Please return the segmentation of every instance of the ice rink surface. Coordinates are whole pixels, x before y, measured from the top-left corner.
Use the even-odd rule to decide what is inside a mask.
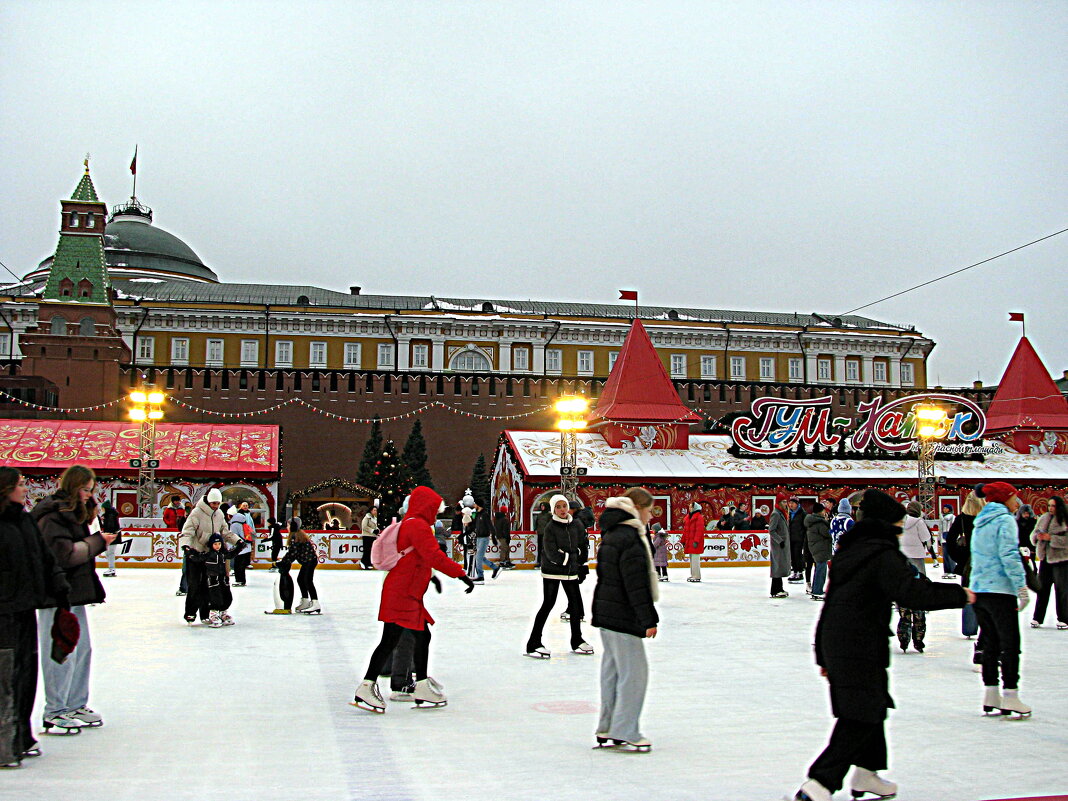
[[[348,704],[378,637],[377,608],[383,573],[319,569],[316,576],[324,615],[268,616],[275,576],[260,568],[249,573],[249,587],[234,589],[236,626],[216,630],[184,625],[175,569],[120,569],[118,578],[104,579],[109,602],[90,610],[94,655],[91,706],[104,715],[105,726],[70,737],[41,737],[44,756],[0,777],[0,799],[258,799],[391,799],[402,801],[457,799],[777,801],[796,790],[832,726],[826,687],[813,664],[810,644],[819,607],[795,584],[788,599],[769,600],[767,568],[706,568],[702,584],[685,583],[686,570],[671,570],[671,582],[660,585],[661,636],[647,644],[651,675],[642,731],[655,745],[648,755],[593,749],[600,657],[570,654],[562,594],[544,635],[553,659],[541,662],[520,656],[540,597],[540,577],[532,571],[510,571],[465,596],[459,583],[445,578],[443,595],[427,595],[436,620],[429,672],[446,686],[447,708],[418,710],[392,703],[384,716],[358,710]],[[889,720],[890,767],[885,776],[901,784],[900,799],[968,801],[1068,793],[1068,632],[1053,629],[1052,609],[1044,629],[1023,629],[1021,697],[1036,710],[1031,720],[1013,721],[980,715],[981,681],[970,665],[971,643],[960,635],[958,610],[930,613],[926,654],[894,652],[890,687],[899,707]],[[585,627],[586,639],[600,651],[597,630]],[[592,579],[581,587],[588,606]],[[388,678],[379,683],[388,698]]]

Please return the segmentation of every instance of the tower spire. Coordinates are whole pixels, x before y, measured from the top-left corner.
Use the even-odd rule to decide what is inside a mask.
[[[70,199],[61,202],[61,226],[59,239],[43,295],[43,300],[101,305],[110,305],[110,283],[105,260],[103,241],[107,210],[97,195],[88,167],[89,159],[88,153],[84,161],[85,170]]]

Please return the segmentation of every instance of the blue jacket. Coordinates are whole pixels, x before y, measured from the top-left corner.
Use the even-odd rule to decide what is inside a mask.
[[[972,591],[978,593],[993,593],[1016,595],[1019,589],[1026,586],[1026,579],[1019,551],[1018,530],[1015,519],[1004,504],[989,501],[975,518],[971,541],[971,573],[969,586]]]

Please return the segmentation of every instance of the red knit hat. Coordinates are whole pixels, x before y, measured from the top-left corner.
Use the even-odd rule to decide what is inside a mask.
[[[1006,482],[999,481],[985,484],[983,490],[986,500],[990,502],[1006,503],[1009,498],[1017,493],[1016,487]]]
[[[788,500],[787,494],[781,492],[776,495],[775,500],[776,506],[780,505]]]

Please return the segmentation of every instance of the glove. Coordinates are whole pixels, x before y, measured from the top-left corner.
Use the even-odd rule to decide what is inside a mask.
[[[1017,611],[1023,611],[1028,605],[1030,601],[1030,595],[1026,586],[1020,588],[1017,593],[1018,601]]]
[[[470,594],[473,590],[475,585],[471,579],[468,576],[464,575],[459,578],[466,586],[465,593]]]
[[[442,586],[440,581],[437,576],[432,576],[430,580],[434,587],[436,592],[440,594],[442,591]]]

